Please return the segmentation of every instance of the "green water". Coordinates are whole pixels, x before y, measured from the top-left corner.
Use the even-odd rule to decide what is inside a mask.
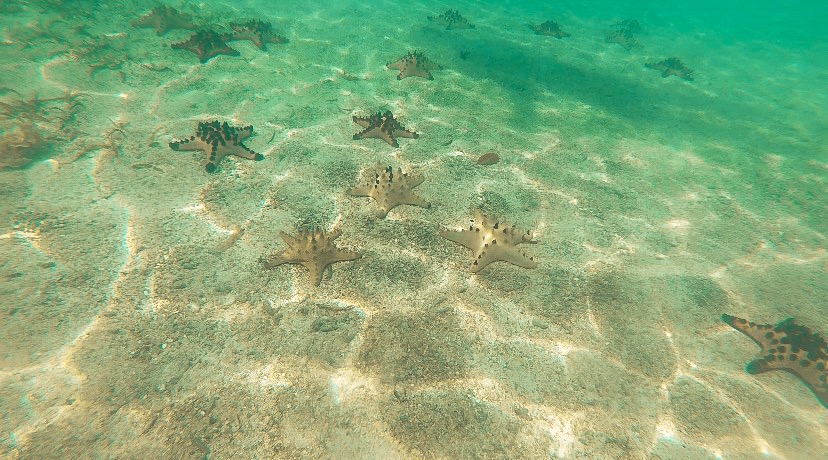
[[[828,114],[828,45],[823,35],[828,6],[817,2],[622,4],[615,2],[202,2],[174,2],[162,21],[143,3],[3,1],[0,7],[0,458],[362,458],[815,459],[828,447],[825,376],[828,282]],[[771,326],[794,317],[782,327],[756,332],[756,343],[726,314]],[[433,79],[405,75],[413,52]],[[397,143],[377,123],[392,114]],[[768,354],[782,371],[758,372]],[[800,347],[770,350],[774,336]],[[543,36],[532,28],[547,23],[551,33]]]

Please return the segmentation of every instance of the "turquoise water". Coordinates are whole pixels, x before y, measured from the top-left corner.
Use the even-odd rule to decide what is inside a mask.
[[[0,13],[0,458],[370,458],[819,459],[828,445],[825,378],[828,282],[828,90],[828,45],[824,32],[828,6],[820,2],[701,3],[533,2],[170,2],[180,15],[170,30],[154,31],[149,5],[130,3],[3,1]],[[199,56],[187,41],[199,30],[212,30],[217,56]],[[252,18],[271,26],[263,47],[239,25]],[[437,16],[455,9],[474,28],[448,28]],[[433,79],[403,75],[414,51]],[[388,111],[396,122],[395,141],[376,125]],[[532,31],[546,21],[556,21],[560,38]],[[738,317],[777,329],[746,328]]]

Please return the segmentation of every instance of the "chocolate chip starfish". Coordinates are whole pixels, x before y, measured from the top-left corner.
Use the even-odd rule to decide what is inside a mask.
[[[428,208],[430,204],[415,194],[413,189],[423,182],[424,178],[420,176],[404,174],[399,167],[396,172],[391,166],[384,167],[377,164],[370,173],[371,179],[360,186],[351,189],[348,193],[353,196],[364,196],[373,198],[379,207],[378,216],[383,219],[390,210],[397,206],[405,204]]]
[[[368,138],[378,138],[384,140],[395,148],[399,146],[396,137],[410,138],[417,139],[420,135],[415,132],[409,131],[396,120],[391,111],[378,112],[367,117],[361,117],[353,116],[353,122],[366,129],[352,136],[354,140],[358,140]]]
[[[361,257],[360,253],[340,249],[333,243],[341,234],[340,229],[329,233],[321,230],[315,231],[303,231],[294,237],[280,231],[280,236],[289,248],[281,253],[271,256],[265,262],[265,268],[273,268],[287,263],[294,264],[301,264],[310,271],[310,277],[316,287],[320,284],[324,270],[331,264],[337,262],[354,260]]]
[[[212,30],[201,30],[194,34],[187,40],[183,42],[170,44],[173,49],[181,49],[189,51],[197,55],[201,64],[205,63],[214,57],[220,55],[239,56],[240,52],[232,48],[226,43],[227,37],[223,36]]]
[[[228,155],[233,155],[244,158],[258,161],[264,159],[263,155],[255,152],[246,147],[242,142],[253,134],[253,126],[233,127],[226,122],[220,124],[217,120],[209,123],[199,123],[196,134],[186,139],[169,143],[170,148],[176,151],[193,151],[200,150],[207,153],[207,162],[205,166],[207,172],[211,173],[215,171],[221,159]]]
[[[796,324],[791,317],[775,325],[768,324],[757,324],[735,316],[723,314],[720,319],[736,330],[748,336],[762,348],[760,357],[749,362],[744,369],[751,374],[757,374],[773,370],[785,370],[797,376],[809,387],[824,406],[828,407],[828,342],[818,334],[812,332],[809,328]]]
[[[390,69],[395,69],[400,71],[397,77],[398,81],[410,76],[416,76],[430,80],[433,80],[434,78],[430,71],[444,69],[441,65],[431,61],[422,53],[417,51],[408,52],[405,56],[404,56],[393,62],[387,63],[386,67]]]
[[[528,231],[524,233],[517,231],[516,227],[510,226],[494,221],[481,213],[477,211],[468,229],[456,231],[446,230],[440,230],[440,236],[462,245],[472,250],[474,254],[474,259],[470,267],[471,273],[478,273],[490,263],[496,261],[505,261],[526,268],[537,268],[537,263],[534,258],[515,247],[522,243],[536,243]]]

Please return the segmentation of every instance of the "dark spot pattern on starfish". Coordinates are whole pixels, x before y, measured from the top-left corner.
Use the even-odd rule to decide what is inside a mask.
[[[334,263],[354,260],[361,257],[361,253],[339,249],[333,242],[341,235],[340,229],[329,233],[321,230],[303,231],[293,237],[281,231],[280,236],[289,248],[278,254],[270,256],[265,262],[265,268],[271,268],[286,264],[300,264],[309,270],[311,280],[316,287],[321,283],[323,273],[328,266]]]
[[[158,35],[163,35],[170,30],[179,29],[193,30],[197,28],[191,15],[180,12],[174,8],[163,5],[154,7],[151,11],[129,23],[135,27],[144,27],[153,28]]]
[[[430,71],[444,69],[441,65],[431,61],[422,53],[417,51],[409,52],[396,61],[386,64],[386,68],[399,70],[400,72],[397,77],[398,80],[411,76],[416,76],[432,80],[434,78]]]
[[[413,205],[429,209],[430,204],[415,194],[413,189],[418,186],[424,181],[424,177],[402,173],[401,167],[395,172],[392,166],[383,166],[379,164],[370,170],[370,179],[363,184],[348,191],[349,195],[370,197],[374,199],[378,206],[378,216],[383,219],[390,210],[400,205]]]
[[[687,67],[677,58],[672,57],[661,61],[653,63],[646,63],[645,67],[660,71],[663,79],[672,75],[679,77],[688,81],[693,81],[693,70]]]
[[[472,250],[474,259],[470,267],[471,273],[478,273],[489,264],[495,261],[505,261],[524,268],[534,269],[538,265],[535,259],[519,249],[518,245],[524,243],[535,243],[529,231],[521,232],[516,227],[507,225],[493,220],[486,216],[481,211],[476,211],[474,218],[471,222],[469,228],[457,231],[447,230],[440,230],[440,236],[454,242],[462,245]]]
[[[545,22],[541,24],[534,25],[532,24],[528,24],[529,28],[533,30],[535,34],[540,35],[549,36],[560,39],[571,36],[569,33],[563,31],[558,23],[550,20]]]
[[[353,122],[366,129],[352,136],[354,140],[359,140],[367,138],[378,138],[383,140],[394,147],[399,147],[396,137],[417,139],[420,135],[415,132],[409,131],[398,122],[389,110],[384,112],[378,112],[367,117],[362,117],[352,116]]]
[[[176,151],[203,151],[207,153],[206,171],[211,173],[216,170],[220,161],[227,155],[234,155],[239,157],[258,161],[264,159],[262,155],[247,148],[242,142],[253,134],[253,126],[233,127],[226,122],[211,121],[199,123],[195,135],[183,140],[169,143],[170,148]]]
[[[472,29],[476,26],[472,24],[456,10],[448,9],[442,14],[435,16],[428,16],[427,19],[438,24],[445,26],[447,30],[458,29]]]
[[[270,43],[275,44],[285,44],[289,42],[287,38],[274,33],[271,23],[256,20],[252,20],[242,23],[231,23],[230,27],[233,32],[225,35],[224,37],[226,41],[241,40],[249,40],[260,49],[266,51],[266,44]]]
[[[202,64],[219,55],[237,56],[241,53],[227,45],[224,37],[213,30],[200,30],[184,42],[174,43],[170,46],[174,49],[181,49],[189,51],[197,55]]]
[[[723,313],[721,320],[749,337],[762,348],[759,357],[747,363],[745,370],[752,375],[774,370],[784,370],[797,376],[812,390],[823,406],[828,407],[828,343],[825,338],[805,327],[795,323],[791,317],[775,325],[754,323],[738,317]]]

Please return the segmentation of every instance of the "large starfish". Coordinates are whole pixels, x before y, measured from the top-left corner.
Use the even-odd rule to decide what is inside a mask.
[[[187,40],[183,42],[170,44],[173,49],[181,49],[189,51],[197,55],[201,64],[205,63],[215,56],[222,55],[237,56],[241,53],[227,45],[226,38],[214,31],[210,30],[201,30],[194,34]]]
[[[477,210],[469,228],[457,231],[445,230],[440,231],[440,236],[462,245],[472,250],[474,254],[474,260],[470,267],[471,273],[478,273],[490,263],[496,261],[505,261],[526,268],[536,268],[538,264],[535,259],[519,249],[516,246],[522,243],[535,243],[529,231],[523,233],[518,231],[515,227],[501,224],[492,220]]]
[[[170,30],[175,29],[187,29],[192,30],[197,27],[192,20],[192,16],[188,14],[180,12],[174,8],[164,5],[153,7],[153,9],[141,17],[134,20],[130,24],[136,27],[149,27],[154,29],[158,35],[163,35]]]
[[[429,203],[414,194],[413,189],[424,181],[424,177],[405,175],[399,167],[396,174],[391,166],[384,167],[378,164],[372,171],[372,178],[365,184],[349,190],[349,194],[353,196],[364,196],[373,198],[379,207],[378,216],[384,218],[390,210],[397,206],[407,204],[426,208],[430,207]]]
[[[744,369],[751,374],[757,374],[772,370],[785,370],[797,376],[809,387],[824,406],[828,407],[828,342],[818,334],[812,332],[809,328],[796,324],[792,318],[786,319],[775,326],[770,324],[757,324],[735,316],[724,314],[720,318],[730,326],[748,336],[762,348],[760,357],[749,362]]]
[[[280,231],[280,236],[289,247],[281,253],[271,256],[265,262],[265,268],[273,268],[287,263],[294,264],[301,264],[309,270],[311,279],[316,287],[320,284],[324,270],[331,264],[337,262],[354,260],[362,256],[358,252],[341,250],[333,243],[341,234],[340,229],[329,233],[319,230],[315,231],[303,231],[294,237]]]
[[[244,158],[258,161],[263,159],[263,155],[255,152],[246,147],[242,142],[253,134],[253,126],[233,127],[226,122],[220,124],[217,120],[209,123],[199,123],[196,134],[180,141],[174,141],[169,143],[170,148],[177,151],[193,151],[200,150],[207,153],[207,162],[205,166],[207,172],[214,172],[222,158],[228,155],[233,155]]]
[[[431,61],[421,52],[415,51],[409,52],[404,56],[394,62],[389,63],[385,66],[390,69],[395,69],[400,71],[397,77],[398,80],[411,76],[418,76],[429,80],[433,80],[433,76],[429,70],[440,70],[443,68],[441,65]]]
[[[417,139],[420,135],[415,132],[409,131],[396,120],[391,111],[378,112],[367,117],[361,117],[353,116],[353,122],[366,129],[352,136],[354,140],[358,140],[368,138],[378,138],[384,140],[394,147],[399,147],[396,137],[410,138]]]

